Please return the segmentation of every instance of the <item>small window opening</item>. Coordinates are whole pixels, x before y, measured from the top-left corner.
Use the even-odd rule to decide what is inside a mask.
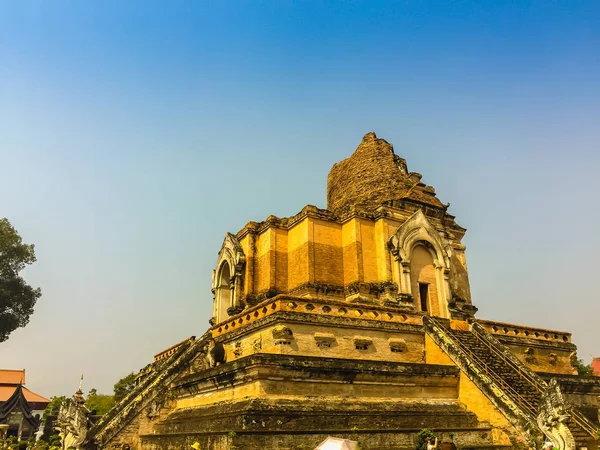
[[[317,347],[322,348],[330,348],[332,343],[323,341],[324,342],[319,342],[317,343]]]
[[[277,340],[279,341],[275,341],[275,345],[291,345],[291,341],[281,340]]]
[[[403,353],[403,350],[401,348],[397,348],[393,347],[392,349],[391,347],[391,352],[398,353]]]
[[[362,350],[362,351],[370,349],[369,348],[369,344],[356,344],[355,347],[358,350]]]
[[[426,312],[428,311],[428,306],[427,308],[428,300],[428,287],[429,285],[425,283],[419,283],[419,293],[420,299],[421,311]]]

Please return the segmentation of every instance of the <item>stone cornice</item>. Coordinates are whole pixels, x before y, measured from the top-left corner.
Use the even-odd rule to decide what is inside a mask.
[[[195,336],[191,336],[191,337],[185,339],[156,354],[154,357],[154,362],[156,362],[174,354],[177,349],[183,345],[195,340]]]
[[[219,336],[217,340],[222,342],[236,339],[250,332],[261,329],[276,323],[289,323],[313,325],[321,325],[330,327],[349,328],[361,328],[371,330],[378,330],[390,332],[397,332],[417,334],[423,334],[422,326],[413,324],[402,324],[343,317],[339,317],[324,315],[318,315],[300,312],[279,311],[270,315],[262,317],[244,327]]]
[[[393,219],[393,213],[402,213],[408,217],[420,208],[427,216],[440,220],[442,226],[450,228],[462,238],[467,229],[456,224],[454,216],[446,212],[446,207],[440,208],[410,199],[403,199],[386,202],[375,210],[362,208],[358,205],[342,213],[337,213],[311,205],[307,205],[296,215],[282,218],[272,215],[261,222],[248,222],[241,230],[236,233],[236,237],[240,240],[249,234],[259,234],[270,228],[278,228],[288,230],[306,218],[310,218],[343,224],[353,219],[358,218],[375,221],[385,218]]]
[[[421,325],[423,313],[403,310],[383,306],[340,301],[304,298],[281,294],[266,300],[255,306],[247,309],[225,321],[211,327],[211,333],[216,337],[240,329],[245,328],[250,324],[261,318],[268,316],[280,311],[286,311],[309,314],[314,318],[328,316],[332,317],[360,319],[371,322],[387,322],[397,324],[405,324]]]
[[[356,377],[361,376],[369,378],[377,374],[400,376],[414,376],[439,377],[458,376],[459,369],[453,366],[402,362],[376,361],[336,358],[327,358],[311,356],[257,353],[234,360],[226,365],[206,370],[180,378],[173,386],[176,391],[199,382],[214,379],[226,378],[230,380],[235,378],[235,373],[247,373],[250,368],[261,366],[275,366],[277,371],[317,371],[320,377],[324,378],[326,373],[330,373],[347,378],[352,375]]]
[[[498,337],[502,336],[513,337],[517,336],[534,340],[545,341],[553,341],[567,343],[571,343],[571,333],[555,330],[531,327],[512,324],[487,320],[477,319],[476,322],[482,326],[485,330],[493,335]]]
[[[570,352],[574,352],[576,348],[575,344],[556,341],[545,341],[517,336],[508,336],[493,334],[494,337],[504,345],[509,346],[513,345],[522,347],[525,346],[551,350],[561,350]]]
[[[560,383],[561,387],[568,386],[568,389],[563,389],[565,393],[595,393],[600,394],[600,377],[596,376],[591,376],[571,375],[542,372],[537,372],[538,376],[547,381],[554,378]]]

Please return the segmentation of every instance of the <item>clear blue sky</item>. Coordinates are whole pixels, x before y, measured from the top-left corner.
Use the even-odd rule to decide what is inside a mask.
[[[114,380],[149,363],[153,354],[190,335],[203,334],[211,314],[210,277],[225,231],[235,232],[248,221],[295,214],[307,203],[325,207],[326,176],[332,164],[350,155],[368,130],[393,143],[412,171],[420,171],[468,232],[465,241],[473,294],[479,317],[571,331],[584,360],[600,354],[598,269],[600,208],[600,2],[368,1],[325,2],[321,1],[53,1],[3,0],[0,7],[0,217],[7,216],[26,241],[35,244],[39,261],[24,274],[30,283],[44,290],[29,324],[0,345],[0,367],[27,368],[29,387],[47,396],[73,393],[83,372],[86,387],[110,393]]]

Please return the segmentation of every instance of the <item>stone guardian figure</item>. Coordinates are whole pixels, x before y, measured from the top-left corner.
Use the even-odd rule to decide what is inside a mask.
[[[78,389],[71,399],[61,405],[59,411],[57,420],[59,425],[57,429],[61,438],[63,448],[73,448],[80,450],[83,443],[86,437],[88,429],[90,411],[85,405],[85,399],[83,395],[82,384],[84,379],[82,375]]]

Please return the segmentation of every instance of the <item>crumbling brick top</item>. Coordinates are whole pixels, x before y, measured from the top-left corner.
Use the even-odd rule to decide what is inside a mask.
[[[417,173],[408,173],[406,161],[394,153],[392,145],[383,139],[378,139],[374,132],[366,133],[355,152],[348,158],[335,164],[330,171],[328,176],[327,197],[327,209],[334,212],[341,212],[358,205],[374,209],[386,202],[403,199],[410,199],[431,206],[445,208],[436,196],[434,188],[421,183],[421,175]]]

